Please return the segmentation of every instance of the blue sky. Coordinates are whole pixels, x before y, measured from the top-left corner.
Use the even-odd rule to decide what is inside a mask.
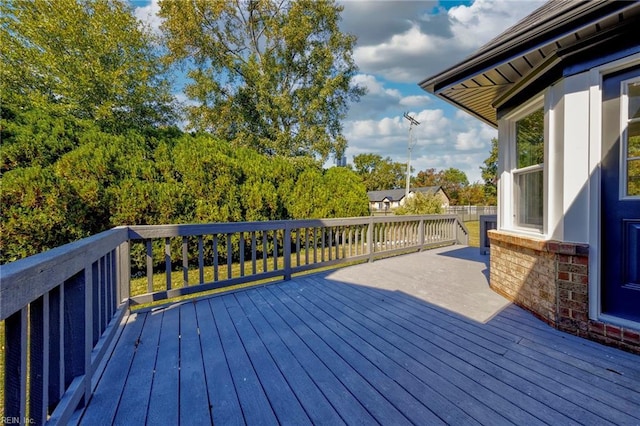
[[[498,136],[496,130],[419,89],[419,82],[457,63],[544,3],[544,0],[477,0],[472,1],[342,0],[343,8],[341,30],[356,35],[358,40],[353,57],[360,70],[354,81],[368,88],[368,94],[352,106],[344,123],[344,133],[349,143],[346,153],[348,163],[352,162],[353,156],[362,153],[376,153],[399,162],[407,161],[408,123],[402,116],[406,111],[421,123],[414,131],[416,143],[412,153],[412,165],[416,171],[432,168],[441,169],[455,167],[465,172],[470,182],[481,181],[479,168],[488,156],[491,138]],[[148,22],[154,27],[159,26],[157,0],[138,0],[132,2],[139,18]]]

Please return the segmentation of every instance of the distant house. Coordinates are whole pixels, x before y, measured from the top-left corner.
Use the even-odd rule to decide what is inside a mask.
[[[373,213],[386,212],[391,213],[393,209],[403,205],[405,201],[405,189],[390,189],[392,190],[369,191],[368,194],[370,211]],[[429,187],[425,187],[411,188],[409,191],[409,197],[412,197],[416,193],[434,194],[442,200],[442,207],[445,208],[449,206],[450,199],[444,190],[439,186],[431,186]]]
[[[498,229],[491,232],[490,283],[491,287],[559,329],[613,345],[638,350],[640,343],[640,35],[640,1],[550,1],[462,62],[420,83],[421,87],[498,129]]]

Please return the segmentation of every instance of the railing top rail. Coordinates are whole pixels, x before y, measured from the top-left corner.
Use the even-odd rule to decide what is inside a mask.
[[[117,227],[84,239],[61,246],[33,256],[0,266],[0,320],[3,320],[75,274],[105,254],[128,240],[127,227]]]
[[[347,218],[290,220],[222,223],[184,224],[152,225],[129,226],[129,239],[134,240],[158,238],[213,234],[217,233],[222,234],[240,232],[267,231],[287,229],[335,226],[346,226],[373,223],[392,223],[423,220],[428,219],[455,219],[457,215],[438,215],[392,216],[368,216]]]

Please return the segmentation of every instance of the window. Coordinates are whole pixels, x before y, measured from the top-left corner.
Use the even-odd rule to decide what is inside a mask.
[[[623,108],[623,113],[627,116],[622,119],[626,121],[627,128],[623,140],[624,142],[622,171],[624,170],[623,176],[625,181],[622,187],[626,189],[624,195],[633,197],[640,196],[640,81],[635,80],[630,82],[625,86],[627,108]]]
[[[516,168],[513,172],[514,196],[514,223],[517,227],[532,228],[542,230],[543,224],[543,210],[544,190],[543,186],[544,152],[544,110],[541,108],[515,122]]]

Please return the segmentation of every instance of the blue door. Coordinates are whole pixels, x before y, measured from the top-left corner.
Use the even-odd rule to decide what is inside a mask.
[[[601,266],[602,312],[608,314],[635,321],[640,321],[640,65],[604,77],[602,135],[601,228]]]

